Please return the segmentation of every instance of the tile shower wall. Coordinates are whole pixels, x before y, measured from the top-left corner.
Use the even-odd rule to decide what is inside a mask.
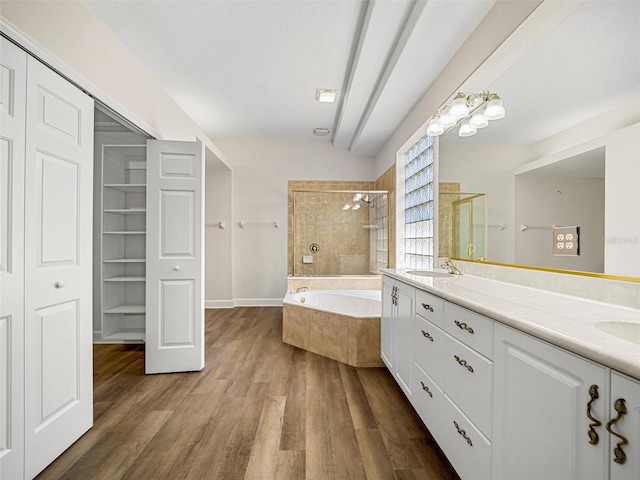
[[[396,202],[396,169],[394,164],[378,178],[374,185],[374,190],[384,190],[388,191],[387,199],[388,205],[388,228],[386,232],[387,237],[388,259],[388,268],[395,268],[396,262],[395,254],[396,250],[395,246],[396,244],[395,236],[396,232],[395,210]]]
[[[342,206],[352,200],[353,194],[343,194],[339,197],[333,198],[338,194],[326,192],[330,190],[374,190],[374,182],[366,181],[357,182],[349,181],[302,181],[290,180],[288,184],[288,275],[323,275],[348,274],[367,274],[369,270],[369,232],[361,226],[368,223],[368,207],[355,211],[351,210],[343,211]],[[306,195],[298,205],[295,214],[297,223],[294,230],[294,191],[302,191],[296,195]],[[302,255],[312,255],[314,264],[302,264]],[[318,243],[319,251],[315,254],[309,250],[312,243]],[[294,246],[298,257],[294,259]],[[296,230],[298,239],[293,237]],[[331,245],[331,249],[326,249],[327,245]],[[345,225],[339,224],[346,221]]]

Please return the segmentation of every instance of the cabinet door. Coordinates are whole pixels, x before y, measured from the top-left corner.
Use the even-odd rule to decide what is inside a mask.
[[[395,282],[387,276],[383,276],[382,281],[382,305],[381,328],[381,357],[388,369],[393,372],[395,362],[393,349],[395,334],[394,323],[395,305],[393,299],[393,291],[395,286]]]
[[[611,408],[609,428],[617,435],[611,434],[609,453],[611,480],[640,480],[640,382],[612,371],[611,378],[611,394],[610,398]],[[624,452],[624,456],[614,454],[616,448]],[[621,399],[625,408],[621,408]],[[623,413],[626,409],[626,413],[619,414],[619,411]]]
[[[25,98],[27,58],[26,53],[0,36],[0,95],[0,209],[0,403],[0,478],[23,478],[23,451],[24,363],[23,335],[24,331],[24,159],[25,137]]]
[[[518,480],[560,479],[567,480],[601,480],[609,477],[607,453],[608,440],[604,425],[609,402],[609,374],[608,369],[510,328],[495,324],[493,470],[495,479]],[[596,386],[599,396],[591,403],[590,388]],[[597,437],[597,442],[590,443],[590,425]]]
[[[414,306],[415,292],[414,288],[397,281],[397,314],[395,327],[397,332],[396,343],[396,377],[400,386],[409,399],[411,399],[412,373],[413,368],[412,337],[414,333],[414,314],[415,310]]]
[[[32,478],[91,427],[93,418],[92,363],[92,260],[93,176],[93,99],[33,58],[28,57],[26,133],[25,196],[25,477]]]
[[[204,210],[203,205],[204,183],[204,146],[199,142],[184,142],[149,140],[147,144],[147,214],[146,325],[145,373],[164,373],[201,370],[204,366],[204,244],[203,240]]]

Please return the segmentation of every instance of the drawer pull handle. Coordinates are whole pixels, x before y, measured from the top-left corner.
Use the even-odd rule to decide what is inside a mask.
[[[454,359],[462,366],[466,368],[469,372],[473,373],[474,371],[472,366],[468,364],[466,360],[462,359],[457,355],[454,355]]]
[[[589,428],[588,435],[590,439],[589,442],[590,444],[595,445],[599,443],[599,437],[594,427],[598,427],[602,425],[602,423],[593,417],[592,414],[591,407],[595,400],[599,398],[598,386],[593,383],[589,389],[590,400],[587,405],[587,412],[586,414],[588,418],[592,423],[589,424]]]
[[[431,397],[433,397],[433,395],[431,391],[430,390],[427,385],[425,385],[422,381],[420,382],[423,390]]]
[[[624,399],[620,398],[615,401],[614,407],[618,415],[606,424],[606,428],[609,433],[620,439],[613,451],[615,456],[614,461],[619,464],[624,464],[626,461],[626,455],[621,446],[628,444],[628,440],[623,436],[613,431],[611,427],[617,423],[627,412],[627,410]]]
[[[422,333],[424,337],[433,342],[434,340],[432,336],[427,332],[426,332],[423,330],[421,330]]]
[[[422,303],[423,308],[431,312],[434,312],[433,308],[428,304],[424,303]]]
[[[460,321],[456,320],[454,322],[456,326],[457,326],[461,329],[466,330],[468,333],[473,334],[474,332],[473,328],[468,326],[467,324],[463,322],[458,322]]]
[[[467,442],[470,446],[473,446],[471,439],[467,436],[465,430],[461,429],[456,421],[453,421],[455,427],[457,431]]]

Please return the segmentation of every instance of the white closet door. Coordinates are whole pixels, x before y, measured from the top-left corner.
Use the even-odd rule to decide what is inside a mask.
[[[25,100],[27,57],[26,53],[5,39],[0,37],[0,233],[0,479],[23,478],[24,433],[23,426],[24,411],[24,358],[23,341],[24,327],[24,165],[25,131]]]
[[[204,284],[203,279],[204,265],[203,238],[204,210],[203,204],[204,180],[204,146],[199,142],[182,142],[147,140],[147,213],[146,322],[145,373],[164,373],[201,370],[204,366]]]
[[[71,84],[36,60],[28,57],[25,226],[25,476],[32,478],[90,428],[93,420],[92,365],[92,272],[93,100]]]

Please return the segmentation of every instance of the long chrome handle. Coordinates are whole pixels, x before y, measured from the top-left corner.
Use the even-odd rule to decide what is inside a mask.
[[[434,312],[433,308],[428,304],[424,303],[422,303],[423,308],[431,312]]]
[[[454,355],[454,359],[462,366],[466,368],[469,372],[473,373],[474,371],[472,366],[468,364],[466,360],[462,359],[457,355]]]
[[[599,442],[599,437],[594,427],[598,427],[602,425],[602,423],[593,417],[591,407],[595,400],[599,398],[598,385],[592,384],[589,389],[590,400],[587,405],[587,412],[586,414],[588,418],[592,423],[589,424],[589,428],[588,435],[590,439],[589,442],[590,444],[595,445]]]
[[[468,326],[467,324],[463,322],[458,322],[460,321],[456,320],[454,322],[456,326],[457,326],[461,329],[466,330],[468,333],[473,334],[474,332],[473,328]]]
[[[470,446],[473,446],[471,439],[467,436],[465,430],[461,429],[456,421],[453,421],[455,427],[457,431],[467,442]]]
[[[619,464],[624,464],[626,461],[626,455],[621,446],[628,444],[628,440],[623,436],[613,431],[611,428],[614,425],[628,412],[625,403],[625,399],[620,398],[615,401],[614,408],[617,412],[617,416],[609,421],[606,425],[606,430],[612,435],[620,439],[613,451],[615,457],[613,461]]]
[[[423,330],[421,330],[422,333],[424,337],[433,342],[434,340],[432,336],[427,332],[426,332]]]
[[[427,385],[425,385],[422,381],[420,382],[423,390],[431,397],[433,397],[433,395],[431,391],[430,390]]]

